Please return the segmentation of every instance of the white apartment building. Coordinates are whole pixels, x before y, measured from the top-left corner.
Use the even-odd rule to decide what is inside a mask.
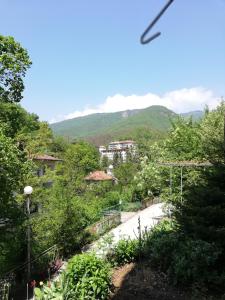
[[[127,156],[127,152],[130,151],[134,154],[135,154],[136,147],[136,143],[134,141],[130,140],[125,140],[127,141],[116,141],[112,142],[107,146],[109,147],[101,146],[99,147],[99,151],[102,159],[104,156],[108,157],[108,159],[112,161],[115,154],[117,152],[124,162],[125,161]]]

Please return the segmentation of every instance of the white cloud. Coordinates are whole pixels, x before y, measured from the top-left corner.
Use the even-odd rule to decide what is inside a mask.
[[[203,110],[207,104],[211,110],[216,107],[220,101],[220,99],[214,95],[214,94],[211,90],[200,87],[196,87],[188,89],[186,88],[165,93],[165,94],[161,96],[156,94],[149,93],[145,95],[134,95],[126,96],[119,94],[112,96],[107,97],[105,101],[97,106],[92,108],[88,106],[81,111],[75,111],[67,115],[57,117],[49,123],[52,123],[58,121],[65,120],[88,115],[95,113],[106,113],[113,112],[122,111],[130,109],[140,109],[148,107],[154,105],[161,105],[166,107],[177,113],[181,113],[188,112],[196,110]]]

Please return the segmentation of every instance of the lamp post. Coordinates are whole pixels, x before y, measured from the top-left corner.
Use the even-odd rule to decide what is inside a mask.
[[[30,259],[30,195],[32,194],[33,190],[34,189],[30,186],[26,186],[24,189],[24,193],[26,197],[26,208],[28,220],[27,233],[27,259],[28,263],[27,268],[27,280],[29,283],[31,270]]]
[[[122,200],[120,198],[119,202],[119,206],[120,210],[121,213],[122,207]]]

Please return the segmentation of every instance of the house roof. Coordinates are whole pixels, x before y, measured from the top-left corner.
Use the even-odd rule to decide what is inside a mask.
[[[44,154],[40,155],[33,156],[35,157],[33,158],[34,160],[43,161],[62,161],[62,159],[56,158],[52,156]]]
[[[105,153],[109,152],[107,153],[113,153],[118,152],[118,153],[122,152],[126,152],[130,149],[126,148],[122,148],[120,149],[109,149],[103,150],[100,152]]]
[[[110,146],[112,144],[123,144],[132,143],[136,143],[132,140],[124,140],[122,141],[118,141],[110,142]]]
[[[107,174],[103,171],[94,171],[96,172],[91,172],[87,177],[86,175],[85,180],[90,181],[101,181],[112,180],[114,179],[113,176]]]

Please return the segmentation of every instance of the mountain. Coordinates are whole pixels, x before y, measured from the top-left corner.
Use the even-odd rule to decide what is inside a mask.
[[[170,120],[177,116],[174,112],[162,106],[153,106],[143,109],[138,109],[112,113],[99,113],[63,121],[56,123],[50,125],[54,133],[71,139],[85,139],[90,141],[97,145],[108,143],[113,139],[124,138],[135,138],[138,132],[148,132],[154,140],[162,136],[167,132],[171,125]]]
[[[186,119],[192,117],[193,120],[196,121],[202,118],[204,114],[204,112],[202,111],[193,111],[189,112],[180,114],[182,117]]]

